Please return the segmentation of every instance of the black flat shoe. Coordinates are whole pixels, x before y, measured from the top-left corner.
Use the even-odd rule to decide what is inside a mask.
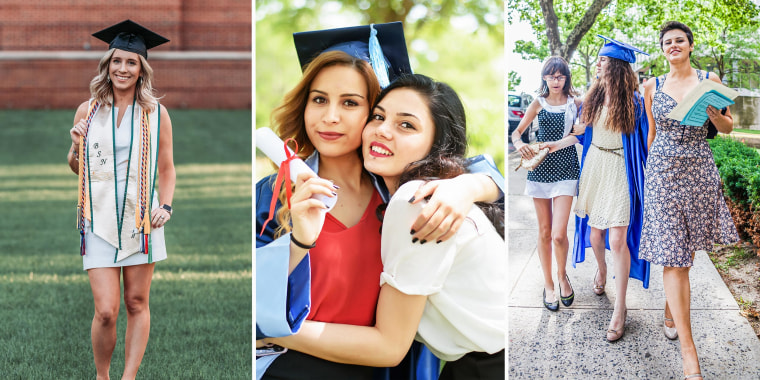
[[[546,301],[546,293],[544,288],[543,293],[543,303],[544,305],[548,310],[556,312],[559,308],[559,301],[549,302]]]
[[[569,296],[565,297],[561,295],[561,284],[560,287],[560,299],[563,305],[567,307],[571,306],[574,300],[574,291],[571,284],[570,283],[569,278],[566,274],[566,278],[571,288],[571,293]]]

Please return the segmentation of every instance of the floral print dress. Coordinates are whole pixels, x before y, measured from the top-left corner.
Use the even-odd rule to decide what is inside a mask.
[[[736,228],[723,196],[721,181],[711,150],[706,140],[708,126],[682,126],[679,121],[666,117],[678,103],[662,90],[666,77],[658,81],[652,104],[652,112],[656,127],[656,137],[650,149],[645,171],[644,216],[640,250],[640,257],[652,263],[670,267],[690,267],[693,263],[692,254],[698,250],[711,250],[714,243],[729,244],[739,240]],[[704,80],[703,71],[697,70],[698,80]]]

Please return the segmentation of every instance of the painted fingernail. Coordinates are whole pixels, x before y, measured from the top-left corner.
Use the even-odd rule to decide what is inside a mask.
[[[331,192],[333,196],[337,196],[337,193],[335,192]]]
[[[412,243],[416,243],[419,239],[417,238],[413,238]]]
[[[440,244],[442,241],[443,240],[440,240],[436,241],[436,244]]]
[[[414,196],[412,196],[409,200],[409,201],[407,202],[412,203],[415,201],[416,197]]]
[[[413,229],[411,229],[410,232],[411,235],[414,235],[416,231]]]
[[[333,184],[332,186],[334,187],[332,188],[339,189],[341,188],[337,185]]]
[[[424,244],[428,241],[424,240],[423,240],[419,243],[422,244]]]

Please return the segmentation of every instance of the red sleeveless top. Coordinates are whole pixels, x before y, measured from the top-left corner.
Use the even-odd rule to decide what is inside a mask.
[[[358,223],[348,228],[330,214],[326,215],[324,226],[316,243],[316,247],[310,250],[311,266],[311,311],[307,319],[324,322],[371,326],[375,324],[375,312],[380,289],[379,282],[383,267],[380,252],[381,237],[380,232],[381,224],[376,215],[376,208],[383,203],[378,191],[374,190],[369,204]]]

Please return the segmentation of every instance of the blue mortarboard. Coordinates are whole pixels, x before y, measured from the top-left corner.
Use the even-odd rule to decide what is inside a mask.
[[[622,60],[631,63],[635,63],[636,61],[635,53],[640,53],[648,56],[649,54],[635,47],[625,43],[597,34],[597,36],[608,42],[600,49],[598,56],[606,56]]]
[[[293,35],[298,57],[302,69],[317,56],[322,52],[337,50],[343,51],[352,56],[365,60],[371,64],[383,88],[396,78],[404,74],[412,74],[401,21],[392,23],[378,24],[295,33]]]
[[[169,40],[130,20],[126,20],[91,35],[109,44],[109,49],[114,48],[139,54],[147,59],[147,50],[170,41]]]

